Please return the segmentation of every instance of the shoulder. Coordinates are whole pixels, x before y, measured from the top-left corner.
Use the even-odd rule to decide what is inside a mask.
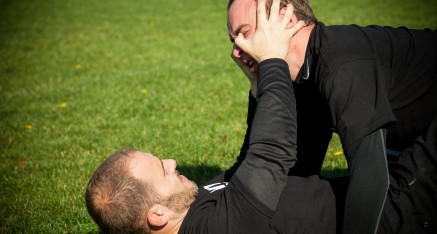
[[[320,46],[319,53],[320,57],[326,64],[328,66],[333,69],[345,63],[356,60],[366,59],[371,59],[375,58],[375,54],[373,50],[373,39],[367,35],[368,33],[366,28],[355,25],[349,25],[327,26],[322,25],[320,28]]]
[[[254,201],[249,199],[245,194],[244,187],[236,177],[233,177],[230,182],[213,180],[199,187],[199,193],[197,198],[190,208],[181,226],[179,233],[225,233],[229,232],[234,233],[265,233],[271,218],[265,216],[262,212],[259,212],[258,207],[252,205]],[[239,223],[239,225],[230,225],[230,220]],[[241,214],[242,210],[246,214]]]

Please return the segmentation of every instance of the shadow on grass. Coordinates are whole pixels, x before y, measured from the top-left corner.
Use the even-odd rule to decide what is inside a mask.
[[[339,177],[348,176],[348,169],[346,168],[335,168],[331,169],[323,169],[321,172],[321,176],[325,178],[330,178]]]
[[[195,184],[201,185],[212,179],[222,173],[223,171],[220,167],[216,166],[207,165],[187,166],[183,165],[179,166],[178,164],[177,169],[179,173],[185,176],[189,179],[195,182],[197,183]]]
[[[104,232],[100,230],[101,231],[93,232],[89,232],[86,234],[106,234]]]
[[[188,166],[182,165],[180,166],[178,165],[177,169],[181,174],[185,176],[189,179],[196,182],[199,185],[203,184],[217,176],[223,172],[224,172],[220,167],[216,166],[206,165]],[[332,169],[325,169],[321,171],[321,176],[325,178],[332,178],[348,176],[347,168],[336,168]]]
[[[205,165],[190,166],[178,165],[177,169],[181,174],[185,176],[189,179],[195,181],[199,185],[203,184],[217,176],[223,172],[225,172],[221,168],[217,166]],[[321,176],[325,178],[332,178],[343,177],[348,176],[348,172],[347,168],[336,168],[332,169],[325,169],[321,171]]]

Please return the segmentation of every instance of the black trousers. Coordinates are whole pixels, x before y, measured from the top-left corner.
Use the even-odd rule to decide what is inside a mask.
[[[378,234],[402,234],[406,233],[411,234],[437,234],[437,118],[435,118],[425,134],[417,138],[412,145],[395,157],[389,157],[388,164],[390,180],[390,186],[378,230]],[[345,196],[348,188],[349,178],[347,176],[331,178],[329,180],[336,197],[337,221],[337,233],[342,233],[344,209],[345,203]]]
[[[384,208],[382,217],[378,231],[378,233],[394,233],[398,234],[409,233],[437,233],[437,134],[437,118],[435,118],[425,134],[416,139],[414,143],[401,153],[397,160],[389,160],[388,164],[390,176],[390,186]]]

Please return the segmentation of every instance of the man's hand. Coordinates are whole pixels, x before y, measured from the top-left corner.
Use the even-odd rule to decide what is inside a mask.
[[[232,58],[235,62],[241,69],[249,80],[251,84],[251,95],[255,98],[256,98],[257,92],[257,74],[252,72],[250,67],[247,65],[242,61],[232,56]]]
[[[258,63],[269,58],[278,58],[285,59],[288,53],[291,39],[295,33],[296,33],[304,26],[304,22],[300,21],[294,26],[288,29],[287,26],[292,18],[294,9],[292,5],[288,4],[283,18],[281,19],[279,16],[280,0],[273,0],[270,13],[270,17],[268,19],[265,7],[265,0],[259,0],[257,7],[257,27],[253,36],[246,40],[241,32],[235,40],[235,44],[255,59]]]

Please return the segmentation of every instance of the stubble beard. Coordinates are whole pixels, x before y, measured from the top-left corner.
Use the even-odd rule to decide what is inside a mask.
[[[182,213],[190,207],[197,197],[198,187],[194,182],[190,181],[191,185],[188,189],[182,192],[177,193],[165,198],[163,202],[165,206],[174,211],[178,213]]]

